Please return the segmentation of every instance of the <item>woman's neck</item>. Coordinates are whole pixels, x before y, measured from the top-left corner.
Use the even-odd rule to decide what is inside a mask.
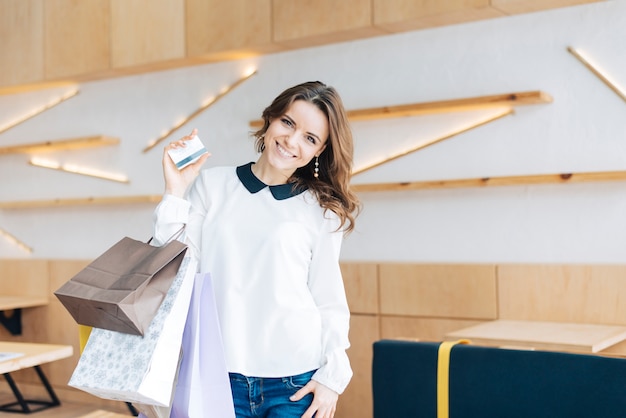
[[[288,173],[278,170],[265,161],[261,156],[257,161],[251,168],[254,175],[266,185],[275,185],[286,184],[293,173],[292,171]]]

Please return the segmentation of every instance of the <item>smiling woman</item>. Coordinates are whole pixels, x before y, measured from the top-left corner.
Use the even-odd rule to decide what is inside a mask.
[[[219,319],[225,347],[227,368],[230,373],[234,410],[237,417],[333,418],[337,401],[353,375],[346,352],[348,346],[349,313],[339,263],[339,253],[344,234],[352,230],[359,203],[349,186],[353,151],[352,136],[342,102],[335,89],[320,82],[307,82],[285,90],[263,111],[264,126],[254,133],[256,148],[260,155],[257,161],[236,167],[218,167],[200,170],[208,155],[179,171],[166,152],[184,146],[197,132],[167,146],[162,159],[167,192],[155,212],[155,240],[158,244],[171,235],[170,231],[186,224],[186,241],[197,258],[202,272],[210,272],[213,279]]]
[[[321,206],[334,212],[340,217],[342,227],[347,222],[346,230],[350,232],[353,228],[353,213],[358,210],[358,200],[349,187],[353,160],[353,137],[341,98],[335,89],[320,82],[309,82],[298,85],[286,90],[273,101],[263,112],[263,126],[255,134],[257,151],[262,153],[259,163],[263,158],[263,153],[267,142],[264,136],[273,134],[273,128],[277,119],[291,131],[306,132],[305,138],[310,142],[313,148],[321,143],[321,148],[315,152],[315,159],[310,158],[307,164],[296,167],[288,180],[311,190],[316,194]],[[298,126],[297,122],[311,126]],[[297,114],[301,121],[294,120]]]
[[[307,101],[299,100],[290,105],[290,106],[282,117],[272,119],[266,131],[261,138],[263,151],[261,156],[253,168],[254,174],[267,184],[282,184],[287,183],[294,172],[299,168],[308,165],[315,157],[316,161],[325,148],[328,135],[328,123],[326,115],[314,105]],[[317,174],[319,175],[319,166]]]

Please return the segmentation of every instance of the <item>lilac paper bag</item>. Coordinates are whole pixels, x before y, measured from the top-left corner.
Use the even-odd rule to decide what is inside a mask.
[[[171,418],[235,418],[234,408],[228,373],[226,366],[221,334],[211,278],[209,274],[196,274],[193,292],[183,336],[183,355],[172,407]]]

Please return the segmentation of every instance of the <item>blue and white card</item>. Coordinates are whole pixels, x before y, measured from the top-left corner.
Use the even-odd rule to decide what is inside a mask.
[[[185,142],[185,147],[168,150],[170,156],[178,169],[181,170],[190,164],[195,162],[204,154],[208,152],[197,135]]]

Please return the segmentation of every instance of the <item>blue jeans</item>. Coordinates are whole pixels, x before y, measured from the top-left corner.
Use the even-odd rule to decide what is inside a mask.
[[[277,378],[248,377],[235,373],[229,373],[236,415],[237,418],[300,418],[312,403],[313,395],[309,394],[297,402],[288,399],[309,382],[315,371],[311,371],[296,376]]]

